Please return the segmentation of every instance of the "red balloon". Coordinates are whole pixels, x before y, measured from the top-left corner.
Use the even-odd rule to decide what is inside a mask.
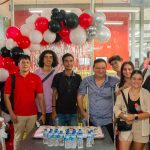
[[[0,68],[4,68],[5,67],[4,63],[4,59],[0,54]]]
[[[19,39],[21,35],[21,34],[20,30],[16,27],[14,26],[10,26],[12,27],[8,27],[6,31],[6,36],[8,39],[11,38],[15,41],[17,42]]]
[[[70,38],[69,35],[64,36],[62,37],[62,41],[66,43],[67,44],[71,44]]]
[[[14,68],[15,67],[15,63],[13,59],[9,57],[5,57],[4,60],[4,65],[5,69],[10,70]]]
[[[44,32],[48,29],[48,19],[44,17],[40,17],[36,19],[35,24],[35,29],[38,30],[43,33]]]
[[[28,37],[26,36],[21,36],[19,40],[17,42],[18,46],[23,49],[25,49],[29,47],[31,42],[30,41]]]
[[[80,15],[79,18],[79,22],[80,26],[84,28],[85,29],[86,29],[90,26],[92,25],[93,21],[93,20],[92,16],[88,15],[90,14],[84,13]]]
[[[49,44],[50,43],[47,43],[44,39],[40,42],[41,46],[45,46]]]
[[[61,30],[58,34],[63,38],[64,36],[68,36],[70,33],[70,29],[65,28],[67,27],[62,27],[64,28],[61,28]]]
[[[14,66],[14,68],[10,70],[8,70],[9,72],[9,74],[15,74],[19,71],[19,67],[18,66]]]

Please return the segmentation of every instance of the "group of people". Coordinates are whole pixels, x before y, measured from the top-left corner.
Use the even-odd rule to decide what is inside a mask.
[[[81,76],[73,71],[74,63],[74,58],[72,54],[68,53],[64,54],[62,58],[62,63],[65,69],[61,72],[57,72],[55,68],[58,64],[57,54],[50,50],[44,50],[39,57],[39,68],[33,73],[30,72],[31,61],[29,55],[23,55],[20,57],[18,65],[20,70],[15,76],[14,99],[14,104],[12,105],[10,97],[12,93],[12,77],[10,76],[6,81],[4,91],[4,100],[14,126],[14,150],[17,150],[18,144],[23,138],[24,130],[28,134],[34,127],[37,120],[46,125],[73,126],[78,125],[78,111],[86,121],[91,125],[105,127],[107,130],[112,140],[114,141],[114,130],[113,126],[115,119],[113,119],[113,114],[115,114],[115,118],[121,118],[131,125],[132,123],[132,130],[126,134],[121,132],[119,134],[120,150],[129,150],[131,146],[137,150],[142,150],[149,139],[150,130],[149,129],[150,105],[150,94],[148,90],[150,85],[150,77],[148,76],[143,85],[143,77],[142,72],[138,70],[134,70],[134,65],[129,61],[124,62],[120,56],[112,56],[108,62],[117,73],[116,76],[111,76],[106,74],[107,62],[102,59],[96,59],[93,64],[93,75],[86,77],[82,80]],[[128,102],[128,106],[131,113],[127,112],[121,93],[123,91]],[[88,110],[83,106],[83,102],[85,95],[88,95]],[[137,105],[140,110],[137,110]]]

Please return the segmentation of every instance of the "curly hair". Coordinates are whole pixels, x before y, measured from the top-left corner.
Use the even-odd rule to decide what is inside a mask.
[[[44,66],[44,56],[47,54],[51,54],[53,58],[52,67],[56,67],[58,64],[58,60],[57,56],[55,52],[51,50],[46,50],[42,52],[39,57],[39,62],[38,63],[39,67],[43,68]]]

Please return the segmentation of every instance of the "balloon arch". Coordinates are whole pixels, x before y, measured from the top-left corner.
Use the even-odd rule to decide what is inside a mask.
[[[73,9],[68,13],[64,10],[55,8],[48,12],[47,11],[40,16],[38,14],[34,14],[30,16],[26,19],[24,24],[19,28],[15,26],[11,26],[7,28],[6,33],[6,39],[0,41],[0,73],[3,72],[4,76],[0,77],[0,81],[5,81],[5,77],[7,76],[7,69],[10,74],[14,73],[18,71],[17,65],[19,56],[24,53],[29,54],[33,52],[39,51],[47,46],[52,46],[61,42],[69,46],[73,47],[77,46],[79,47],[86,45],[86,43],[91,41],[95,38],[101,42],[106,42],[110,39],[111,35],[110,31],[104,24],[106,20],[106,16],[101,12],[92,13],[90,12],[83,12],[79,9]]]

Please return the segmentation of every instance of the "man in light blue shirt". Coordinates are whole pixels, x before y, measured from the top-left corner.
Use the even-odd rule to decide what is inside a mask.
[[[113,92],[112,94],[113,89],[115,86],[119,81],[120,80],[116,78],[111,76],[106,75],[106,71],[107,65],[105,60],[101,59],[95,59],[93,67],[94,75],[89,76],[83,79],[83,80],[80,85],[78,93],[78,105],[82,116],[88,120],[88,118],[90,119],[90,123],[95,126],[105,126],[107,129],[113,141],[113,126],[112,122],[113,110]],[[83,101],[85,94],[88,94],[89,112],[89,114],[84,110],[83,105]]]

